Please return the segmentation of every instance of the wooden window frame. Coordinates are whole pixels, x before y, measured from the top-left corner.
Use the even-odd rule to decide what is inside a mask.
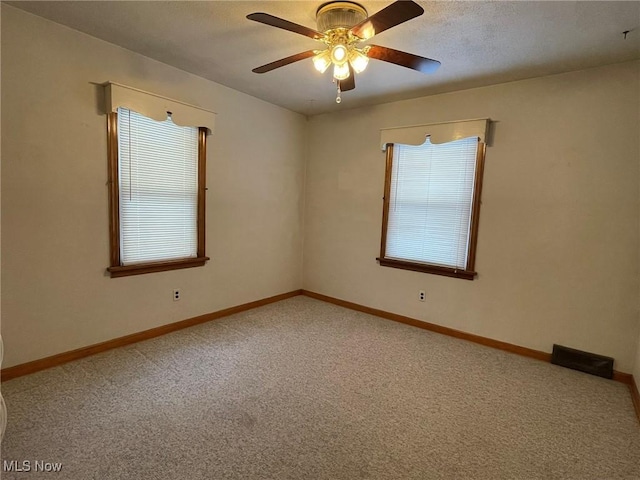
[[[469,280],[473,280],[476,276],[475,266],[479,221],[486,144],[479,140],[476,157],[476,168],[474,180],[474,192],[472,202],[469,243],[467,255],[467,263],[464,269],[453,268],[406,260],[386,258],[386,246],[389,212],[394,144],[387,145],[386,154],[386,161],[385,182],[383,202],[383,212],[380,254],[377,260],[381,266],[396,268]]]
[[[206,183],[206,145],[207,129],[201,126],[198,131],[198,188],[197,211],[197,256],[188,258],[128,265],[122,265],[121,258],[120,231],[119,173],[117,117],[117,112],[110,112],[107,119],[109,204],[110,230],[110,265],[107,270],[112,278],[204,266],[209,259],[205,254],[205,227]]]

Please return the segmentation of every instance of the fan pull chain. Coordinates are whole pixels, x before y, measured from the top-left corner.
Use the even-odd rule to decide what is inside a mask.
[[[336,103],[341,103],[341,96],[340,81],[337,81],[337,92]]]

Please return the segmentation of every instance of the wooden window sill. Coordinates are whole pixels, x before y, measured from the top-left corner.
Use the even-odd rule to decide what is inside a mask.
[[[473,280],[477,273],[474,271],[462,270],[448,267],[444,267],[399,260],[384,258],[377,258],[377,260],[381,266],[396,268],[439,275],[469,280]]]
[[[126,276],[136,275],[159,272],[180,269],[204,266],[209,259],[209,257],[197,257],[195,258],[190,258],[177,260],[140,264],[121,266],[114,266],[107,268],[107,270],[112,278],[116,278]]]

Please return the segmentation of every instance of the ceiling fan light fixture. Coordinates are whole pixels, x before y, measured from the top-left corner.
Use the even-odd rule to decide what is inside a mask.
[[[327,70],[332,63],[331,56],[329,50],[323,50],[313,57],[314,66],[318,72],[323,73]]]
[[[361,73],[365,70],[367,66],[369,61],[369,57],[363,52],[353,47],[349,55],[349,62],[353,68],[356,73]]]
[[[321,5],[316,12],[317,30],[262,12],[258,12],[247,15],[247,19],[308,37],[324,44],[324,50],[309,50],[254,68],[253,72],[261,74],[312,57],[315,69],[323,74],[333,64],[333,77],[338,93],[336,101],[340,103],[340,92],[355,90],[355,77],[366,69],[370,58],[394,64],[424,73],[433,73],[440,65],[439,61],[386,47],[374,45],[361,45],[361,43],[380,33],[404,23],[423,14],[425,10],[413,0],[396,0],[369,17],[363,5],[350,1],[338,1],[332,0]]]
[[[337,80],[344,80],[346,79],[350,76],[349,65],[348,63],[344,63],[340,65],[334,63],[334,70],[333,77]]]

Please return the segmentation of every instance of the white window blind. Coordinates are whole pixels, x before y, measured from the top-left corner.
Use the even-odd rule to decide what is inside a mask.
[[[197,256],[198,151],[198,128],[177,126],[169,119],[159,122],[124,108],[118,108],[118,127],[119,191],[121,257],[122,265],[186,258]]]
[[[417,146],[395,144],[393,148],[393,165],[392,169],[385,256],[389,258],[462,269],[466,269],[470,230],[470,225],[478,143],[477,136],[440,144],[431,144],[429,137],[423,145]]]

